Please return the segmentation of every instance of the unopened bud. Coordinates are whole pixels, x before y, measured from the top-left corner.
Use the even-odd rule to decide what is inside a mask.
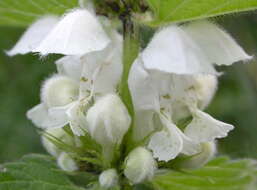
[[[63,170],[66,171],[70,172],[78,170],[78,167],[74,159],[68,154],[64,152],[62,152],[58,158],[57,161],[58,166]]]
[[[87,120],[89,131],[91,135],[97,142],[103,146],[110,144],[120,144],[124,135],[128,131],[130,124],[131,120],[128,112],[125,106],[121,100],[117,95],[113,94],[108,94],[100,99],[88,110],[87,115]]]
[[[204,165],[213,158],[216,152],[216,144],[213,142],[208,142],[206,143],[202,143],[201,146],[202,148],[201,152],[184,161],[181,164],[180,162],[180,167],[190,169],[194,169],[202,167]]]
[[[126,159],[125,164],[125,168],[124,173],[127,178],[134,184],[137,184],[142,182],[146,180],[150,180],[154,175],[155,171],[157,167],[156,161],[155,161],[151,152],[145,148],[141,147],[138,147],[131,152]]]
[[[110,188],[116,186],[118,183],[118,174],[116,170],[114,169],[110,169],[103,171],[99,177],[99,181],[100,185],[104,188]]]
[[[55,75],[45,81],[41,90],[41,98],[44,103],[49,107],[63,106],[68,104],[77,99],[78,97],[79,91],[79,87],[78,82],[68,77],[59,75]]]

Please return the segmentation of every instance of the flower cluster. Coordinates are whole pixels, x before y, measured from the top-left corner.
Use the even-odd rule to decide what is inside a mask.
[[[215,119],[203,111],[209,104],[217,89],[217,78],[219,74],[215,69],[214,65],[230,65],[235,62],[244,61],[251,59],[230,35],[214,24],[207,21],[199,21],[181,25],[171,25],[160,29],[156,32],[146,48],[139,53],[130,70],[127,82],[133,104],[133,114],[129,113],[120,94],[118,86],[122,85],[121,80],[123,73],[123,39],[118,27],[105,17],[97,16],[91,8],[81,8],[71,11],[60,18],[51,16],[43,17],[30,26],[16,45],[11,50],[7,52],[10,56],[32,52],[45,56],[49,54],[61,54],[65,56],[56,61],[57,73],[44,81],[41,90],[41,103],[28,111],[27,116],[36,126],[42,129],[42,143],[50,154],[57,158],[59,166],[65,171],[73,171],[82,169],[100,172],[99,183],[103,186],[108,188],[117,185],[120,177],[125,176],[133,184],[140,183],[153,177],[159,163],[170,162],[179,157],[184,157],[181,167],[193,168],[201,166],[211,158],[216,151],[215,140],[224,137],[233,129],[232,125],[224,123]]]

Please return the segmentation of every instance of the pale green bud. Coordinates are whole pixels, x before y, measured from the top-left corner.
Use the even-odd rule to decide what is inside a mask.
[[[118,95],[112,94],[108,94],[96,101],[96,103],[88,110],[86,118],[90,134],[98,143],[102,145],[103,149],[110,151],[113,146],[121,143],[123,137],[128,130],[131,122],[131,119],[127,110],[125,106],[121,100]]]
[[[62,152],[59,156],[57,160],[57,163],[58,165],[62,170],[70,172],[75,171],[79,169],[74,159],[68,154],[64,152]]]
[[[140,183],[146,180],[150,180],[154,175],[155,171],[157,168],[157,166],[156,161],[155,161],[151,152],[145,148],[141,147],[139,147],[130,152],[129,154],[127,158],[126,157],[124,173],[127,178],[132,182],[130,183],[136,184]]]
[[[46,80],[43,85],[41,91],[41,98],[44,103],[49,107],[65,106],[78,98],[79,90],[79,86],[78,82],[68,77],[60,75],[56,75]]]
[[[47,151],[50,154],[55,157],[57,157],[61,154],[62,150],[61,150],[49,139],[52,136],[58,139],[66,144],[70,145],[74,145],[74,139],[66,133],[63,129],[59,128],[55,128],[57,129],[49,129],[45,131],[47,133],[41,137],[41,140],[44,147]],[[49,138],[46,137],[50,136],[49,137]]]
[[[100,174],[99,178],[99,182],[102,187],[106,188],[110,188],[116,186],[118,183],[118,177],[119,179],[117,171],[114,169],[109,169],[104,171]]]
[[[187,159],[181,163],[180,162],[180,167],[190,169],[194,169],[202,167],[204,165],[214,157],[216,152],[216,146],[215,142],[205,142],[207,143],[202,143],[201,146],[202,149],[201,152],[195,155],[188,159]]]

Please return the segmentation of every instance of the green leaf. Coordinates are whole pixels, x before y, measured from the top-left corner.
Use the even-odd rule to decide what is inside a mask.
[[[146,0],[154,12],[155,16],[155,20],[150,24],[155,25],[166,24],[172,22],[181,22],[193,20],[198,19],[202,19],[217,16],[231,13],[235,13],[257,9],[257,0]]]
[[[0,0],[0,25],[17,26],[26,26],[31,23],[35,20],[42,16],[47,15],[61,15],[67,11],[68,10],[78,6],[78,0]]]
[[[10,163],[3,164],[0,173],[0,189],[3,190],[83,190],[83,188],[78,187],[73,184],[68,177],[62,171],[57,168],[53,159],[47,156],[39,155],[32,154],[24,157],[19,161]]]
[[[153,181],[153,185],[156,189],[161,190],[246,190],[255,189],[256,185],[257,175],[256,170],[257,172],[256,161],[246,159],[242,160],[231,161],[226,158],[222,157],[214,160],[208,163],[205,167],[195,170],[171,171],[167,171],[161,174],[157,175]]]

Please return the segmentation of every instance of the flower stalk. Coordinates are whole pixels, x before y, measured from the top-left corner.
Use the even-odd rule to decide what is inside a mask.
[[[119,93],[131,116],[133,119],[133,107],[132,100],[129,89],[128,84],[128,78],[130,69],[140,50],[139,30],[139,26],[131,19],[131,15],[129,10],[125,10],[127,11],[120,17],[123,25],[123,37],[124,41],[123,46],[123,72],[121,82],[119,88]]]

